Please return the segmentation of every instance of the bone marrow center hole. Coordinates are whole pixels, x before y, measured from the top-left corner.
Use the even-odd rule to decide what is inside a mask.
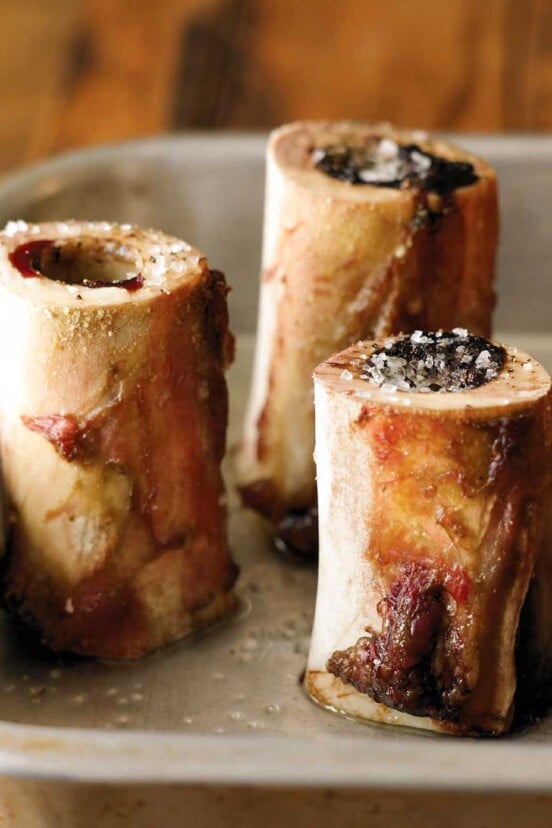
[[[121,246],[109,239],[102,240],[77,237],[58,241],[47,239],[36,239],[19,245],[9,256],[11,263],[24,278],[44,278],[70,285],[92,288],[109,287],[117,287],[132,291],[136,290],[142,286],[144,281],[135,261],[121,250]]]
[[[469,186],[477,181],[478,177],[472,164],[468,162],[454,161],[429,153],[415,144],[402,145],[391,139],[373,137],[363,144],[354,145],[345,143],[313,148],[311,152],[311,159],[317,169],[330,177],[356,185],[368,185],[398,189],[412,188],[444,195],[462,187]]]
[[[387,341],[383,346],[374,350],[361,368],[361,378],[371,381],[386,391],[429,392],[457,392],[479,387],[497,378],[502,370],[505,360],[505,349],[459,327],[450,332],[431,332],[415,331],[412,335],[398,337]]]

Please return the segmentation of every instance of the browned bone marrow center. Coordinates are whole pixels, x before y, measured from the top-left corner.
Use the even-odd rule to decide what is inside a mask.
[[[47,278],[57,282],[93,288],[114,287],[123,288],[130,292],[136,291],[144,285],[144,279],[140,274],[132,271],[134,263],[119,255],[114,246],[107,241],[97,242],[93,245],[84,246],[82,239],[74,238],[59,242],[47,239],[38,239],[23,243],[14,249],[9,255],[10,262],[24,278]],[[96,272],[102,278],[88,278]]]
[[[469,333],[464,329],[455,329],[450,332],[430,332],[416,331],[411,335],[394,338],[375,350],[363,365],[360,378],[369,380],[388,391],[431,392],[456,392],[477,388],[497,378],[503,368],[505,360],[504,348],[481,337]]]
[[[388,138],[374,138],[366,144],[354,146],[345,144],[332,145],[316,148],[312,151],[312,158],[317,169],[336,179],[356,185],[368,185],[400,189],[414,188],[443,195],[462,187],[467,187],[478,181],[478,177],[472,164],[468,162],[452,161],[435,155],[422,149],[416,143],[402,145]]]

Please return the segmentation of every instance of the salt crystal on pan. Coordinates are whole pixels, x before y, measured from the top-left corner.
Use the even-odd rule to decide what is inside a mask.
[[[349,381],[353,379],[353,375],[349,370],[345,369],[341,372],[340,377],[342,380]]]
[[[524,370],[531,371],[533,371],[533,365],[529,362],[525,362],[522,366]]]

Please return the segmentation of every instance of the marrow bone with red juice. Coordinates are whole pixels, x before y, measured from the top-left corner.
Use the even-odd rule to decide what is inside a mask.
[[[9,523],[2,586],[7,605],[37,629],[46,644],[54,649],[112,658],[133,658],[213,622],[233,609],[236,602],[231,590],[236,573],[227,546],[224,489],[220,466],[225,449],[227,398],[224,370],[232,359],[233,341],[228,329],[225,280],[198,251],[176,238],[124,224],[68,222],[37,225],[11,221],[0,236],[0,335],[6,356],[0,364],[0,423],[1,457]]]
[[[534,714],[546,697],[552,675],[552,487],[551,380],[543,368],[528,355],[458,330],[449,334],[416,332],[411,336],[359,343],[318,366],[315,372],[316,452],[320,530],[319,581],[313,634],[305,682],[311,696],[325,706],[362,719],[463,734],[498,734],[510,729],[514,715]]]
[[[311,374],[318,363],[358,339],[416,330],[464,326],[483,336],[490,334],[497,230],[497,193],[495,173],[487,163],[449,144],[420,133],[395,130],[389,126],[348,123],[299,122],[277,129],[270,138],[267,154],[264,236],[256,358],[240,463],[240,476],[244,501],[268,517],[292,546],[306,548],[306,524],[316,503],[314,463],[314,421]]]

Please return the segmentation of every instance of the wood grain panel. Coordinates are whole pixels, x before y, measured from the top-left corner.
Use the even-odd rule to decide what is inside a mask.
[[[402,125],[422,125],[428,128],[499,128],[501,112],[496,90],[500,85],[501,59],[500,39],[502,7],[500,0],[448,0],[444,3],[411,0],[407,3],[396,0],[349,0],[338,7],[322,4],[315,9],[311,3],[295,3],[291,0],[281,0],[277,3],[262,3],[257,45],[258,57],[286,105],[279,114],[280,120],[301,117],[357,117],[372,120],[391,120]]]
[[[551,129],[552,125],[552,3],[548,0],[529,0],[524,3],[513,0],[507,0],[504,30],[504,44],[505,62],[502,95],[505,128],[526,130],[535,129]]]
[[[5,169],[29,160],[33,155],[32,147],[50,127],[55,118],[58,96],[58,82],[64,71],[67,52],[73,39],[76,23],[80,15],[82,3],[78,0],[0,0],[0,16],[2,35],[2,48],[0,52],[0,100],[1,106],[0,131],[0,169]]]
[[[85,144],[94,144],[154,133],[167,129],[170,118],[169,108],[172,103],[172,83],[177,53],[179,29],[187,16],[191,16],[199,6],[207,5],[206,0],[179,4],[171,0],[86,0],[84,14],[74,31],[72,43],[65,56],[65,73],[58,86],[55,115],[31,149],[36,157],[47,153]]]
[[[341,0],[340,4],[317,0],[87,0],[0,0],[3,40],[0,56],[0,170],[68,148],[180,129],[200,127],[265,128],[297,117],[353,117],[437,129],[482,130],[552,130],[552,0]]]
[[[275,92],[266,74],[261,74],[259,64],[255,57],[260,5],[252,0],[226,0],[201,10],[182,27],[181,46],[176,77],[172,126],[176,129],[189,127],[264,126],[274,122],[273,116]]]

